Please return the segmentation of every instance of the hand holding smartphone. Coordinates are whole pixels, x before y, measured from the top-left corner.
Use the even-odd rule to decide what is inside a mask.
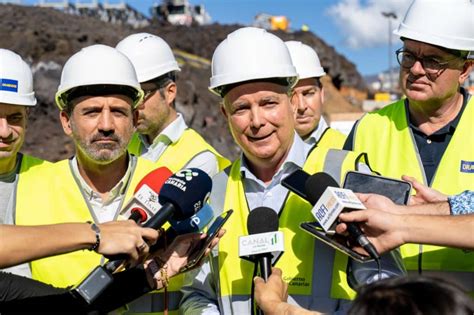
[[[232,209],[223,213],[215,219],[209,228],[207,232],[207,237],[200,242],[194,249],[192,253],[188,256],[188,262],[185,266],[180,269],[180,272],[185,272],[193,268],[198,265],[207,250],[212,242],[218,234],[221,229],[230,216],[233,212]]]

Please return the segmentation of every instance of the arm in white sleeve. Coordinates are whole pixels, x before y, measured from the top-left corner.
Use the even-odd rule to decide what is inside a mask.
[[[181,301],[179,313],[182,314],[199,314],[216,315],[220,314],[217,299],[217,288],[218,274],[214,273],[219,271],[215,268],[211,266],[217,266],[218,260],[217,251],[213,250],[209,257],[200,268],[190,271],[185,274],[184,284],[181,290],[183,294],[183,297]],[[212,263],[209,261],[213,259]]]
[[[212,152],[208,151],[203,151],[192,158],[183,168],[197,168],[202,170],[208,174],[211,178],[216,174],[220,171],[219,170],[218,162],[215,155]]]

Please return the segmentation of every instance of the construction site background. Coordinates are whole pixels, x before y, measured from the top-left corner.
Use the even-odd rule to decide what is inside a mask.
[[[54,95],[58,85],[62,67],[67,58],[83,47],[98,43],[114,46],[124,37],[134,32],[147,32],[156,34],[168,42],[173,49],[182,69],[177,80],[179,90],[176,104],[177,110],[183,113],[188,125],[197,130],[214,146],[222,153],[230,158],[236,158],[240,152],[231,137],[226,124],[219,110],[219,99],[207,90],[210,74],[210,59],[215,48],[227,35],[243,25],[221,25],[217,24],[201,25],[197,22],[186,25],[174,25],[157,17],[149,19],[145,17],[146,23],[130,23],[125,21],[140,20],[142,16],[123,1],[101,1],[93,1],[93,7],[85,6],[84,1],[69,2],[59,1],[64,5],[60,8],[54,7],[21,6],[9,4],[4,5],[0,4],[0,46],[17,52],[32,64],[39,106],[33,108],[30,118],[24,152],[54,161],[72,156],[74,146],[69,138],[65,136],[59,124],[57,108],[54,103]],[[369,92],[362,77],[353,64],[312,32],[296,30],[285,31],[276,29],[275,34],[284,40],[297,40],[309,45],[317,51],[322,65],[328,75],[322,79],[326,98],[323,111],[326,118],[332,123],[342,125],[341,130],[347,129],[354,120],[362,115],[362,105]],[[109,18],[115,16],[121,18]]]

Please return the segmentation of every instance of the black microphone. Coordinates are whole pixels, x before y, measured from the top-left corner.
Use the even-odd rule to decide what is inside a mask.
[[[157,213],[150,218],[143,226],[155,229],[161,228],[169,219],[182,220],[189,218],[202,208],[206,203],[212,188],[212,181],[208,174],[201,170],[194,168],[180,170],[168,178],[163,185],[159,194],[159,202],[162,206]],[[121,260],[108,261],[105,266],[108,271],[113,272],[124,262]]]
[[[267,207],[258,207],[250,211],[247,221],[247,228],[249,235],[255,235],[263,233],[272,232],[278,231],[279,221],[277,213],[273,210]],[[268,278],[271,274],[272,258],[273,256],[271,252],[266,252],[264,249],[263,252],[255,255],[254,258],[258,264],[260,268],[260,275],[266,282]]]
[[[324,172],[320,172],[310,176],[307,180],[305,184],[305,191],[307,195],[307,200],[314,206],[320,199],[329,187],[339,188],[339,186],[335,179],[330,175]],[[358,225],[354,223],[347,223],[347,229],[350,235],[355,238],[359,245],[361,245],[369,254],[373,258],[377,260],[380,258],[379,254],[374,246],[367,238],[360,229]],[[342,210],[352,210],[348,208]]]

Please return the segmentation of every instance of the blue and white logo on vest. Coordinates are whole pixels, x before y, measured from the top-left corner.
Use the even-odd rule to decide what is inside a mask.
[[[18,80],[14,80],[10,79],[0,78],[0,91],[6,91],[18,93]]]
[[[474,161],[467,161],[461,160],[460,168],[460,172],[467,173],[474,173]]]

